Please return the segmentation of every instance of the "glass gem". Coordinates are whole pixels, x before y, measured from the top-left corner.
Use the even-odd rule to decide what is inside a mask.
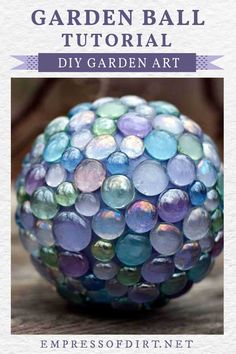
[[[199,259],[199,260],[195,266],[187,272],[188,278],[195,283],[200,281],[205,278],[211,268],[212,263],[211,256],[208,254],[202,254]]]
[[[126,174],[129,166],[129,160],[126,154],[118,151],[113,153],[108,157],[106,164],[108,171],[112,174]]]
[[[187,213],[189,209],[189,199],[188,194],[184,191],[180,189],[170,189],[160,195],[158,202],[158,208],[157,206],[159,216],[165,221],[168,222],[176,222],[180,221],[184,218]]]
[[[174,259],[175,266],[180,270],[186,270],[190,269],[197,264],[198,261],[201,253],[201,249],[199,243],[195,241],[196,242],[189,242],[185,243],[181,249],[175,254]]]
[[[98,160],[102,160],[107,158],[109,155],[115,151],[117,146],[114,137],[110,135],[101,135],[92,139],[88,144],[85,149],[85,153],[88,158],[93,158]]]
[[[197,178],[207,187],[213,187],[217,180],[217,172],[215,168],[212,163],[208,160],[207,159],[203,159],[198,163],[197,168]]]
[[[210,218],[208,212],[204,209],[206,208],[199,207],[195,207],[190,210],[186,216],[183,223],[183,231],[185,236],[191,240],[199,240],[208,234],[210,227]]]
[[[134,199],[135,193],[134,187],[132,182],[131,182],[129,178],[123,175],[113,175],[107,178],[106,178],[102,186],[101,191],[101,196],[105,204],[106,204],[112,208],[118,209],[123,208],[129,204]]]
[[[204,203],[204,207],[209,211],[214,211],[218,206],[220,201],[219,198],[218,192],[214,189],[209,189],[207,193],[205,202]]]
[[[103,280],[108,280],[114,278],[118,271],[118,267],[117,264],[111,261],[109,262],[97,262],[94,264],[93,271],[96,277]]]
[[[93,102],[92,107],[92,109],[96,109],[95,110],[100,106],[105,103],[110,102],[116,100],[112,97],[103,97],[99,98]]]
[[[147,104],[139,104],[139,105],[135,107],[135,111],[138,115],[146,118],[151,120],[155,117],[156,113],[154,107],[152,107]]]
[[[201,249],[202,252],[210,252],[212,249],[214,245],[214,240],[212,234],[209,234],[207,235],[201,239],[200,238],[199,242]]]
[[[214,233],[216,233],[222,229],[223,227],[223,215],[221,210],[220,209],[216,209],[211,216],[212,229]]]
[[[44,150],[43,156],[45,161],[50,162],[55,162],[60,159],[62,155],[67,147],[69,142],[69,138],[67,134],[63,132],[61,132],[53,135],[49,140]]]
[[[203,204],[206,198],[207,194],[207,190],[205,186],[202,182],[198,181],[195,181],[189,188],[189,194],[191,202],[193,205],[198,206]]]
[[[92,245],[91,250],[94,257],[95,258],[100,261],[104,262],[109,261],[113,258],[115,253],[113,243],[107,240],[98,240]]]
[[[222,252],[224,241],[224,237],[223,230],[221,231],[219,231],[216,236],[214,241],[214,245],[212,251],[212,253],[211,253],[213,257],[215,257],[220,256],[218,255]]]
[[[29,230],[20,229],[20,238],[21,242],[23,245],[26,251],[27,251],[31,254],[38,254],[39,248],[40,247],[37,240],[35,236],[32,232],[28,231]]]
[[[93,136],[93,135],[89,129],[84,129],[86,128],[82,129],[78,132],[73,134],[71,137],[70,143],[71,145],[72,146],[79,149],[79,150],[83,151],[88,143],[92,140]]]
[[[141,276],[140,270],[136,267],[130,267],[126,266],[121,268],[120,267],[118,274],[117,273],[117,278],[121,284],[128,286],[134,285],[137,284]]]
[[[186,133],[182,135],[181,135],[178,141],[178,150],[179,152],[188,156],[192,159],[194,160],[198,160],[202,158],[203,154],[202,144],[201,143],[199,139],[199,138],[192,134]]]
[[[144,263],[141,269],[141,273],[143,277],[147,282],[154,283],[160,283],[170,278],[174,272],[175,266],[171,257],[164,257],[156,255],[153,255],[148,261]]]
[[[133,108],[141,104],[145,104],[146,102],[147,101],[143,98],[135,95],[125,95],[120,98],[120,101],[127,106],[130,106],[128,107]]]
[[[53,237],[52,230],[52,222],[47,220],[42,220],[38,219],[35,224],[35,235],[39,243],[44,246],[52,246],[54,243],[55,242]]]
[[[224,178],[222,173],[221,172],[218,174],[216,188],[221,197],[223,198],[224,192]]]
[[[54,218],[53,223],[53,233],[56,243],[64,249],[73,252],[78,252],[82,250],[88,246],[91,240],[91,227],[89,221],[85,218],[80,216],[74,212],[67,211],[65,212],[61,212]]]
[[[30,195],[32,195],[35,190],[39,187],[43,186],[43,185],[45,181],[46,170],[43,164],[34,164],[27,174],[25,180],[25,191]]]
[[[178,154],[168,161],[167,168],[167,172],[169,176],[172,183],[178,186],[185,186],[192,183],[194,181],[196,174],[196,170],[195,165],[193,160],[187,156],[186,155]]]
[[[125,216],[126,222],[129,228],[133,231],[139,233],[144,233],[151,230],[153,228],[157,221],[157,211],[155,206],[151,203],[145,200],[137,200],[131,205],[126,209]]]
[[[40,257],[42,261],[45,265],[49,267],[56,268],[58,267],[58,255],[56,250],[55,247],[50,247],[42,246],[40,250]]]
[[[74,181],[76,186],[80,191],[85,192],[92,192],[100,188],[104,180],[106,175],[106,171],[103,165],[98,161],[91,159],[84,159],[76,169],[74,173]]]
[[[81,278],[81,282],[84,287],[88,290],[99,290],[105,287],[105,281],[97,278],[94,274],[90,273],[90,274],[85,275],[82,277]]]
[[[58,186],[55,193],[55,196],[57,203],[63,206],[71,206],[75,203],[78,194],[73,184],[69,182],[64,182]]]
[[[89,263],[85,255],[81,253],[62,252],[64,253],[59,254],[59,268],[61,272],[70,277],[75,277],[73,278],[79,277],[83,275],[87,272],[89,267]]]
[[[95,136],[106,135],[114,135],[116,131],[116,125],[114,121],[108,118],[99,118],[95,120],[95,121],[92,128],[93,133]]]
[[[169,279],[161,284],[160,287],[161,292],[169,297],[174,297],[182,291],[186,286],[188,282],[187,274],[184,272],[179,272],[181,273],[176,273]]]
[[[156,251],[162,255],[168,256],[171,255],[175,254],[182,246],[183,242],[183,236],[180,230],[175,226],[171,224],[168,224],[162,223],[157,225],[151,230],[150,235],[150,241],[152,245],[152,246]]]
[[[45,180],[48,186],[52,187],[56,187],[60,184],[66,180],[67,173],[63,166],[60,165],[62,164],[57,163],[59,164],[51,164],[49,168],[46,175]]]
[[[52,190],[47,187],[42,186],[35,190],[35,191],[31,197],[31,208],[34,215],[40,219],[46,220],[51,219],[56,215],[59,209],[59,207],[56,201],[55,196],[55,195]]]
[[[184,129],[183,125],[180,119],[175,116],[167,115],[159,114],[161,115],[157,115],[152,121],[152,124],[154,129],[163,130],[168,132],[177,136],[183,133]]]
[[[106,289],[110,295],[116,297],[120,297],[126,294],[128,290],[128,287],[120,283],[117,279],[114,278],[109,280],[106,283]]]
[[[145,147],[148,153],[154,158],[160,160],[166,160],[174,156],[176,152],[177,148],[177,144],[176,140],[174,136],[165,131],[155,130],[153,130],[145,139],[144,141]]]
[[[119,101],[117,100],[112,100],[114,101],[107,102],[99,106],[96,112],[98,116],[104,118],[117,119],[128,111],[128,107]]]
[[[17,201],[20,205],[23,204],[24,201],[28,200],[29,196],[27,194],[25,190],[25,187],[22,185],[21,185],[17,187]]]
[[[76,114],[80,112],[87,111],[91,109],[92,105],[90,102],[83,102],[85,103],[80,103],[70,109],[68,113],[68,117],[70,117],[70,118]]]
[[[159,291],[157,287],[153,284],[140,283],[142,284],[138,284],[135,286],[130,288],[128,294],[129,299],[134,302],[137,303],[144,303],[154,301],[159,295]]]
[[[155,161],[151,160],[145,160],[138,165],[135,169],[132,177],[135,188],[141,193],[147,196],[152,196],[157,195],[164,191],[167,186],[169,182],[168,176],[165,170],[161,165],[161,164]]]
[[[78,213],[82,215],[90,217],[94,215],[99,211],[100,205],[100,201],[97,195],[96,194],[88,193],[81,193],[78,197],[75,204],[75,208]]]
[[[142,155],[144,151],[144,145],[143,141],[139,137],[132,135],[128,136],[126,136],[121,142],[120,146],[120,150],[124,153],[131,159],[135,159]]]
[[[117,123],[118,128],[121,132],[123,135],[127,136],[132,135],[137,136],[141,138],[143,138],[152,130],[152,126],[149,120],[144,117],[139,116],[136,114],[132,112],[133,113],[130,112],[120,117]]]
[[[94,122],[95,118],[95,114],[93,111],[87,110],[89,111],[82,111],[76,114],[71,118],[67,127],[67,131],[70,133],[73,133],[78,132],[84,128],[87,128]]]
[[[105,208],[100,210],[97,214],[93,216],[92,223],[92,228],[95,233],[100,237],[106,240],[111,240],[115,239],[120,236],[123,232],[125,228],[125,221],[124,217],[119,210],[105,209]]]
[[[183,115],[180,115],[180,118],[184,126],[185,131],[187,132],[198,136],[201,137],[202,133],[202,130],[200,126],[195,122],[189,118]]]
[[[46,140],[47,140],[53,135],[60,132],[63,132],[66,128],[69,121],[68,117],[64,116],[61,116],[54,119],[49,123],[44,132]]]
[[[79,149],[74,147],[70,147],[66,149],[62,156],[61,161],[62,166],[69,172],[73,172],[82,159],[82,155]]]
[[[177,107],[176,107],[172,104],[168,102],[162,101],[150,101],[149,104],[150,106],[154,107],[157,115],[164,114],[177,116],[177,118],[180,114],[180,113]]]
[[[29,201],[25,201],[21,207],[20,210],[20,223],[25,229],[29,229],[30,230],[34,228],[35,222],[35,217],[32,212],[31,205]]]
[[[218,152],[216,148],[213,144],[211,144],[208,142],[203,142],[203,151],[206,159],[210,160],[214,166],[215,168],[219,169],[220,167],[221,162],[220,159]]]
[[[119,238],[116,244],[116,254],[119,260],[126,265],[131,266],[135,266],[139,265],[143,263],[150,257],[151,253],[151,245],[149,240],[148,237],[142,235],[128,234],[126,236]]]
[[[32,150],[31,151],[31,155],[33,159],[36,159],[42,156],[43,155],[43,151],[45,146],[45,138],[44,134],[40,134],[35,140],[33,144]]]

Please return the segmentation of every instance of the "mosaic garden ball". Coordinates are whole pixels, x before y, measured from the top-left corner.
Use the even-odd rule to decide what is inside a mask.
[[[55,117],[36,139],[31,150],[25,157],[17,183],[17,200],[16,221],[19,227],[21,242],[31,257],[32,263],[41,275],[68,301],[81,306],[103,304],[119,310],[131,310],[147,309],[165,304],[171,299],[181,296],[191,289],[192,285],[201,281],[209,272],[212,267],[215,257],[219,255],[223,247],[223,171],[216,145],[197,123],[185,116],[172,104],[162,101],[147,101],[143,98],[131,95],[119,98],[103,97],[92,103],[79,103],[64,116]]]

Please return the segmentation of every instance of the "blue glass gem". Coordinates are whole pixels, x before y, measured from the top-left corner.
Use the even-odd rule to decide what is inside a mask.
[[[65,169],[69,172],[73,172],[82,159],[82,155],[79,149],[78,149],[74,147],[70,147],[66,149],[61,159],[61,163]]]
[[[148,237],[142,235],[128,234],[126,236],[119,238],[116,244],[116,254],[119,260],[126,265],[130,266],[134,266],[139,265],[143,263],[150,257],[151,253],[151,245],[149,240]]]
[[[148,134],[146,138],[144,140],[145,147],[148,153],[154,158],[160,160],[166,160],[174,156],[177,150],[177,144],[176,140],[174,136],[164,131],[154,130],[152,132]]]
[[[190,199],[192,204],[197,206],[203,204],[206,198],[207,189],[203,183],[199,181],[195,181],[189,188],[189,193]]]

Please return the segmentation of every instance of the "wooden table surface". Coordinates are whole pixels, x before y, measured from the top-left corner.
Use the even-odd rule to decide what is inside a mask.
[[[189,293],[180,298],[172,300],[168,305],[145,314],[122,315],[110,311],[106,313],[102,312],[90,313],[79,310],[68,305],[52,288],[46,281],[39,276],[31,264],[28,256],[21,246],[15,224],[13,219],[12,226],[12,334],[125,334],[160,334],[223,334],[223,277],[222,273],[223,263],[223,257],[219,257],[213,269],[207,278],[193,287]]]

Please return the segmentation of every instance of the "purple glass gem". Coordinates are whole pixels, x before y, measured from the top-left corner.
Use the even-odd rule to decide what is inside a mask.
[[[170,189],[165,192],[159,197],[158,206],[158,213],[159,215],[164,221],[169,222],[176,222],[180,221],[184,218],[187,213],[189,209],[189,199],[188,194],[184,191],[180,189]]]
[[[125,136],[132,135],[139,136],[137,137],[143,138],[152,130],[152,126],[150,121],[149,120],[134,113],[127,113],[120,117],[117,123],[118,128]]]
[[[127,293],[128,287],[120,283],[117,279],[114,278],[106,281],[106,286],[105,286],[108,293],[112,296],[119,297],[125,295]]]
[[[157,221],[157,211],[155,206],[151,203],[145,200],[136,200],[132,205],[128,207],[125,214],[126,222],[129,228],[134,231],[138,233],[144,233],[151,230],[153,228]]]
[[[87,272],[89,267],[89,263],[85,255],[81,253],[77,253],[65,252],[60,254],[59,259],[59,268],[61,272],[70,277],[79,277],[83,275]]]
[[[54,218],[52,230],[53,230],[53,234],[57,244],[61,246],[63,249],[74,252],[78,252],[87,247],[91,240],[91,227],[89,221],[84,217],[80,216],[74,212],[66,211],[68,212],[61,212]]]
[[[185,186],[192,183],[194,181],[196,174],[196,170],[194,161],[189,157],[185,155],[179,154],[178,154],[168,161],[167,168],[167,172],[169,176],[172,183],[178,186]]]
[[[141,273],[143,277],[147,282],[154,283],[160,283],[170,278],[174,272],[175,266],[171,257],[164,257],[156,255],[153,255],[148,261],[144,263],[141,269]]]
[[[159,295],[159,289],[155,286],[157,285],[151,284],[142,283],[130,288],[128,294],[128,298],[132,301],[136,303],[144,303],[154,301]]]
[[[192,268],[198,261],[201,254],[201,248],[198,242],[196,241],[194,242],[188,242],[183,245],[182,249],[175,254],[174,259],[175,266],[180,270],[187,270]]]
[[[36,164],[32,166],[32,167],[29,171],[26,176],[25,185],[25,191],[30,195],[32,195],[35,190],[39,187],[43,186],[45,181],[46,171],[45,167],[41,164]]]
[[[33,214],[31,208],[30,203],[29,201],[25,201],[21,207],[20,210],[20,221],[24,228],[29,230],[33,229],[33,228],[35,224],[35,218]]]

